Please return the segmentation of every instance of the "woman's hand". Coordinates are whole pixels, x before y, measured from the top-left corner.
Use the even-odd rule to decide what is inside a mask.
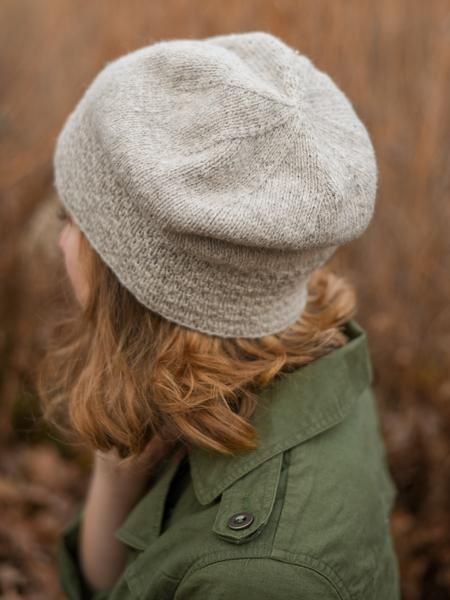
[[[106,452],[96,451],[94,459],[94,469],[84,509],[80,538],[80,560],[84,578],[93,590],[106,588],[113,585],[125,567],[127,556],[127,549],[114,535],[138,500],[142,496],[149,484],[149,480],[162,460],[169,456],[175,447],[163,441],[159,436],[155,436],[147,445],[143,453],[136,458],[123,462],[116,449]],[[172,456],[171,461],[178,461],[187,451],[182,446]]]
[[[174,449],[174,445],[164,441],[159,435],[155,435],[148,443],[141,455],[125,462],[121,459],[116,448],[107,452],[96,451],[94,459],[94,468],[104,473],[117,477],[122,481],[125,479],[131,481],[136,480],[140,481],[150,476],[156,469],[164,458],[169,456]],[[182,446],[173,455],[172,460],[176,461],[186,453],[186,449]]]

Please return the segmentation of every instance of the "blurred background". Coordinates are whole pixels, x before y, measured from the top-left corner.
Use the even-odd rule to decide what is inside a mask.
[[[349,277],[357,288],[359,307],[357,319],[368,332],[381,425],[391,471],[399,491],[391,524],[400,563],[403,599],[450,599],[450,245],[449,158],[450,4],[448,0],[189,0],[92,0],[2,0],[0,7],[0,585],[0,598],[62,599],[55,570],[55,546],[58,535],[84,495],[88,474],[88,458],[68,447],[37,421],[39,407],[33,385],[33,370],[45,344],[48,321],[67,299],[66,283],[56,241],[59,226],[54,214],[52,155],[57,134],[84,90],[107,61],[138,47],[163,39],[197,37],[249,30],[268,30],[309,56],[318,67],[330,74],[348,95],[372,136],[379,163],[379,191],[375,218],[364,236],[343,248],[332,258],[336,269]]]

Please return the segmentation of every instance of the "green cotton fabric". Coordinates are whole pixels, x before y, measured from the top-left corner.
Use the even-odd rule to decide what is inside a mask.
[[[390,513],[396,497],[396,489],[388,469],[372,386],[373,375],[366,333],[354,319],[345,324],[350,340],[342,347],[292,372],[280,374],[259,393],[258,407],[252,419],[259,436],[259,448],[229,457],[196,447],[176,463],[164,462],[155,483],[134,506],[114,536],[128,548],[127,566],[112,587],[92,592],[83,579],[77,550],[83,505],[60,536],[58,551],[60,582],[69,599],[150,600],[400,600],[399,571],[390,528]],[[229,527],[230,517],[250,512],[249,525],[238,530]]]

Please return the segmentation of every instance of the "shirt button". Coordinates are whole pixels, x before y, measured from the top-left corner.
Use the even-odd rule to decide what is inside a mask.
[[[234,530],[243,529],[249,527],[253,523],[254,519],[254,515],[249,512],[240,512],[232,515],[228,520],[227,524],[229,528]]]

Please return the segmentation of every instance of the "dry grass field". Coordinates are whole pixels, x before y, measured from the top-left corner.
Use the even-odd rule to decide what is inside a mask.
[[[375,218],[364,236],[339,251],[332,263],[355,282],[359,299],[359,322],[368,330],[378,403],[390,467],[399,491],[392,524],[401,571],[403,597],[407,600],[442,600],[450,598],[450,242],[449,159],[450,3],[446,0],[159,0],[2,0],[0,7],[0,559],[0,598],[61,599],[56,578],[54,556],[56,537],[85,491],[88,458],[64,446],[35,419],[39,413],[33,386],[33,370],[45,342],[46,321],[66,299],[64,274],[55,248],[57,227],[53,213],[52,154],[56,136],[66,117],[97,71],[115,56],[160,39],[178,37],[199,37],[227,32],[262,29],[275,33],[312,58],[316,65],[329,73],[346,92],[372,135],[379,163],[379,192]]]

